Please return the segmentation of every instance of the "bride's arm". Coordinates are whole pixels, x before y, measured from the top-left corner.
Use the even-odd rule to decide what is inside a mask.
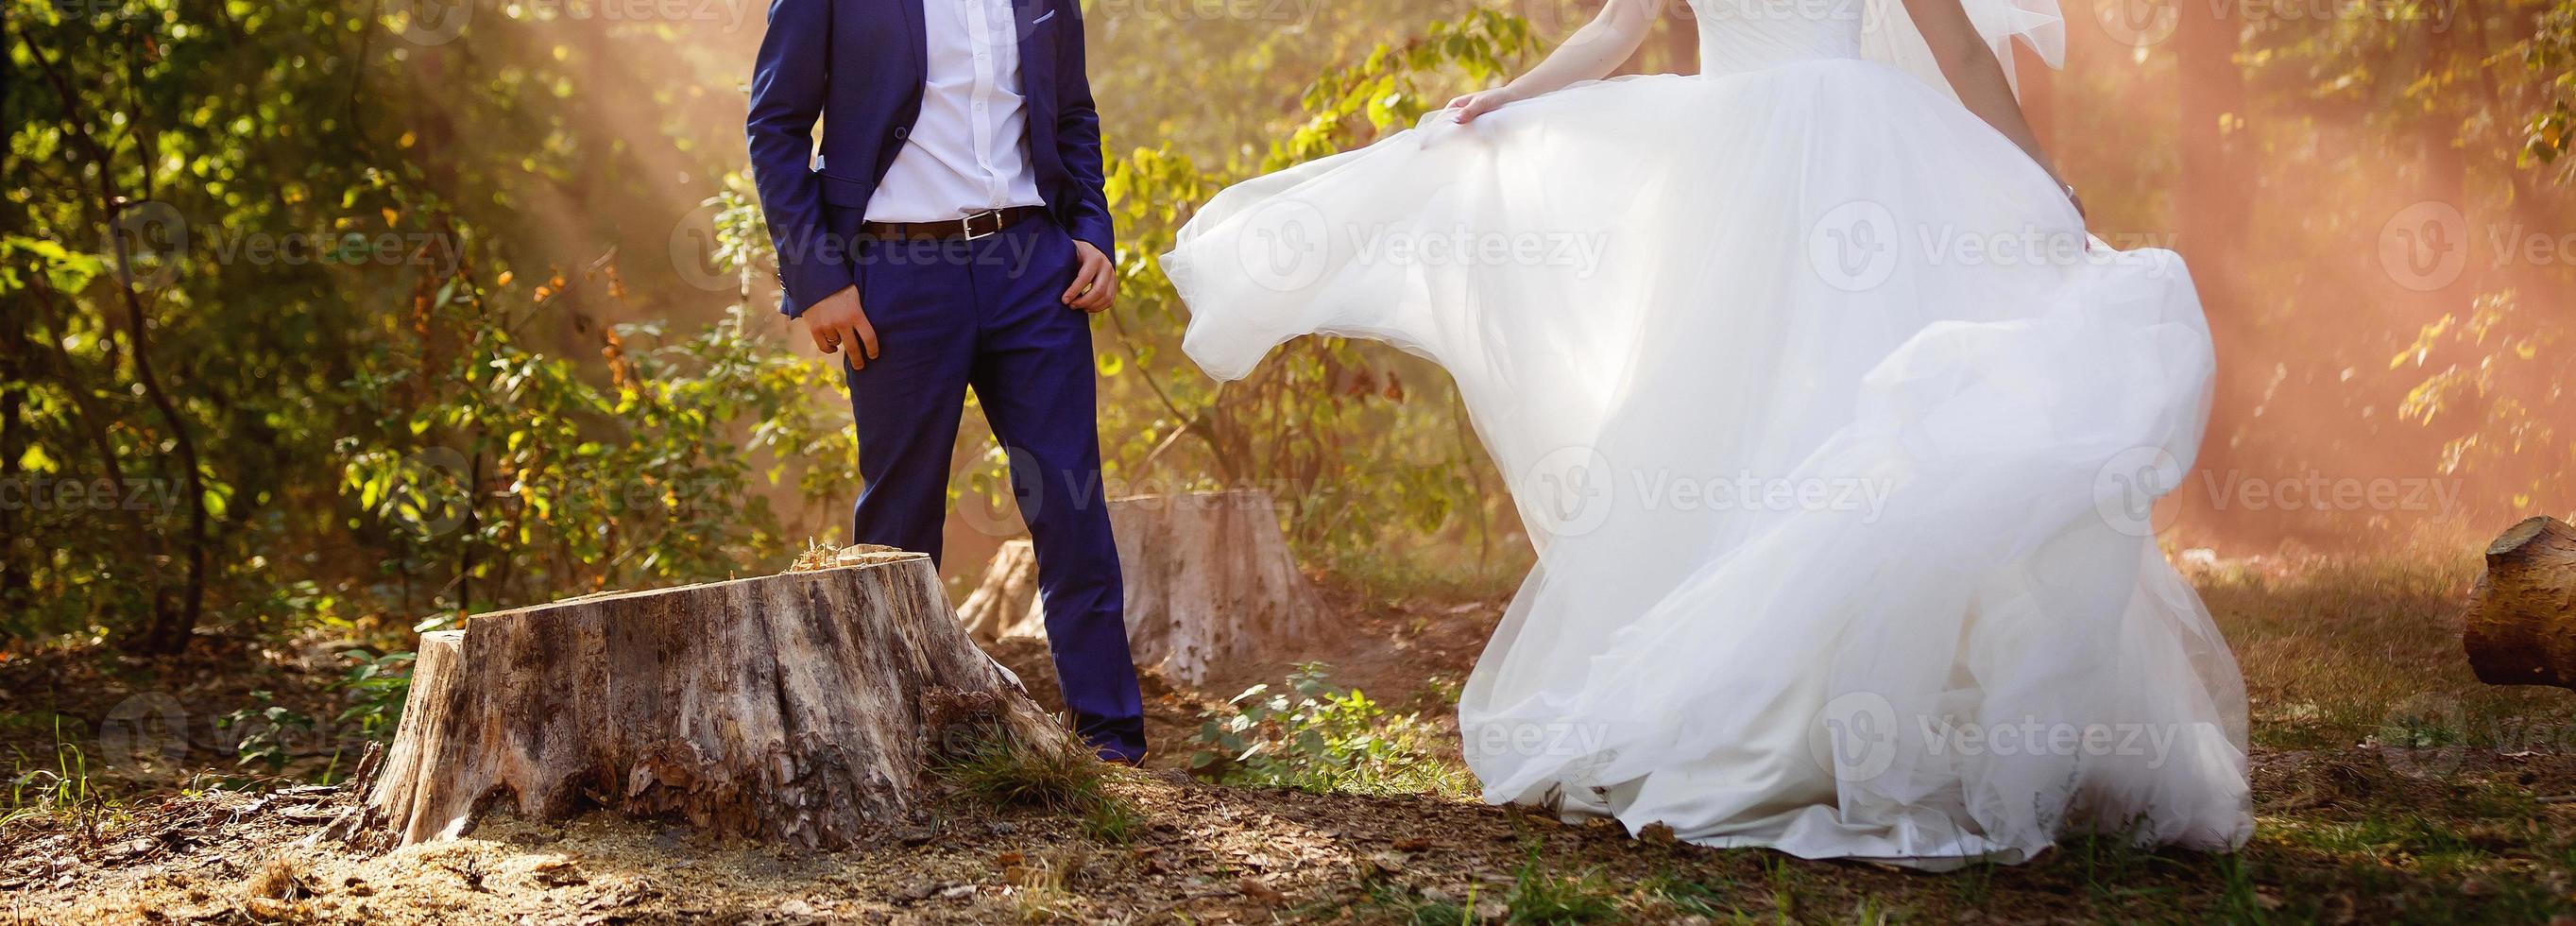
[[[1605,78],[1639,48],[1665,0],[1607,0],[1594,19],[1579,29],[1537,66],[1502,87],[1457,97],[1448,104],[1457,122],[1464,123],[1505,104],[1551,92],[1574,83]]]
[[[1966,107],[2012,141],[2049,174],[2082,212],[2083,206],[2052,163],[2019,106],[2001,62],[1972,23],[1959,0],[1904,0],[1907,12],[1934,55],[1943,74]]]

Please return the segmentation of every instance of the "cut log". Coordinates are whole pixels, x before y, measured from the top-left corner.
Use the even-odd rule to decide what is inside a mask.
[[[506,804],[528,819],[561,819],[595,806],[639,817],[678,819],[715,833],[824,849],[843,848],[898,829],[915,811],[926,761],[959,734],[1014,737],[1040,748],[1074,748],[1069,736],[1027,698],[1014,677],[975,646],[951,618],[934,568],[925,555],[858,550],[821,559],[814,570],[649,592],[615,593],[472,617],[463,630],[424,633],[396,740],[366,792],[366,825],[380,843],[406,844],[460,835],[488,810]]]
[[[2483,682],[2499,685],[2547,685],[2576,688],[2576,527],[2546,516],[2527,519],[2504,532],[2486,550],[2486,571],[2474,585],[2464,623],[2463,645],[2475,674]]]
[[[1321,629],[1323,609],[1319,595],[1298,569],[1278,526],[1274,503],[1266,492],[1247,491],[1119,498],[1108,502],[1123,572],[1125,614],[1131,653],[1140,669],[1158,667],[1169,679],[1192,686],[1206,682],[1213,667],[1239,661],[1294,658]],[[990,563],[984,582],[960,616],[981,640],[1010,636],[1045,637],[1042,607],[1035,594],[1035,556],[1025,541],[1005,544]]]

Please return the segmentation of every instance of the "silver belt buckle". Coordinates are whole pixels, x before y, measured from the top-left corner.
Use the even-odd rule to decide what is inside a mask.
[[[983,212],[966,216],[960,221],[963,232],[963,240],[972,241],[998,234],[1001,230],[1001,209],[991,209]],[[993,222],[993,229],[979,234],[973,229],[973,222],[980,218],[991,218]]]

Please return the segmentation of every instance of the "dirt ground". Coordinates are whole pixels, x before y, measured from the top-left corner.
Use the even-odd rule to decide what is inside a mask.
[[[2253,700],[2258,835],[2236,855],[2140,851],[2111,840],[2077,839],[2031,864],[1938,875],[1632,838],[1613,825],[1574,826],[1449,796],[1369,797],[1209,785],[1184,774],[1199,711],[1256,682],[1278,680],[1285,664],[1237,666],[1197,691],[1149,679],[1150,729],[1159,750],[1146,769],[1114,771],[1109,786],[1140,813],[1124,838],[1102,838],[1071,818],[943,798],[934,827],[839,853],[809,854],[704,839],[679,826],[593,815],[559,825],[496,818],[464,839],[385,852],[354,851],[336,837],[351,797],[341,789],[293,785],[331,762],[324,742],[304,743],[287,776],[171,777],[192,768],[221,768],[216,733],[182,735],[145,774],[107,764],[88,773],[102,794],[88,812],[19,813],[0,829],[0,921],[48,923],[929,923],[1586,922],[2576,922],[2576,693],[2477,686],[2457,655],[2457,603],[2475,574],[2474,558],[2435,556],[2361,562],[2281,559],[2201,561],[2189,569],[2244,663]],[[0,739],[20,755],[18,808],[51,750],[43,718],[93,725],[146,691],[166,691],[196,711],[248,702],[288,704],[313,717],[333,711],[319,656],[211,640],[189,667],[150,669],[53,653],[0,661]],[[1299,656],[1331,664],[1335,681],[1441,724],[1503,602],[1392,600],[1336,591],[1342,631]],[[1011,643],[999,652],[1045,700],[1053,695],[1042,647]]]

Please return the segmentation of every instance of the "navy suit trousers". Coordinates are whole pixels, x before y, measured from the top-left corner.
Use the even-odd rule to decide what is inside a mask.
[[[1077,268],[1071,237],[1047,216],[1032,216],[997,234],[968,241],[869,240],[859,234],[859,210],[833,207],[832,230],[852,241],[862,305],[879,338],[880,354],[862,369],[844,372],[857,426],[859,469],[865,482],[854,513],[854,540],[941,556],[949,477],[966,391],[971,387],[1008,459],[1012,486],[1035,547],[1043,614],[1062,696],[1080,735],[1106,758],[1140,761],[1145,751],[1140,693],[1124,625],[1121,571],[1105,501],[1096,424],[1094,362],[1088,316],[1059,301]]]

